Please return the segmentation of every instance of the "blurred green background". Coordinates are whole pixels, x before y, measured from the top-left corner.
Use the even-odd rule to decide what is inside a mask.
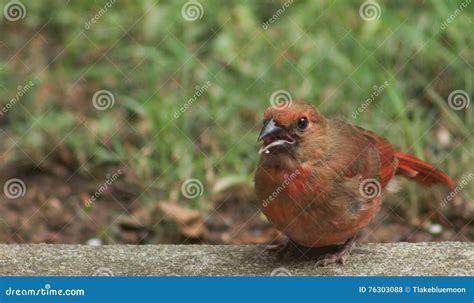
[[[101,1],[23,0],[24,16],[15,22],[3,16],[0,25],[0,105],[9,109],[0,115],[2,178],[21,178],[26,184],[26,194],[15,202],[3,197],[1,240],[12,242],[80,242],[83,233],[117,243],[113,226],[120,216],[140,217],[131,211],[136,208],[153,209],[158,201],[169,201],[208,214],[216,201],[241,198],[231,188],[246,188],[251,192],[253,173],[258,160],[256,140],[264,109],[269,106],[272,93],[285,89],[293,98],[310,101],[326,115],[339,118],[382,134],[401,149],[431,162],[459,181],[474,171],[472,130],[474,126],[473,105],[456,110],[449,106],[448,97],[454,90],[463,90],[471,102],[474,80],[474,5],[467,1],[376,1],[380,9],[375,20],[364,20],[360,11],[363,1],[200,1],[194,3],[198,16],[191,16],[185,1]],[[401,179],[399,198],[388,198],[387,208],[397,204],[402,210],[400,216],[419,226],[422,222],[412,218],[432,217],[427,209],[435,210],[450,221],[449,209],[440,207],[440,201],[449,193],[442,189],[428,190]],[[98,206],[81,204],[119,169],[123,173],[98,200],[124,206],[104,208],[103,215],[96,215]],[[182,195],[181,186],[190,177],[202,182],[202,195],[189,199]],[[471,177],[457,197],[459,205],[472,209],[474,183]],[[109,105],[101,111],[94,106],[93,95],[100,90],[108,90]],[[71,232],[68,237],[55,239],[71,226],[89,220],[83,213],[100,223]],[[38,216],[37,222],[48,221],[45,227],[27,226],[33,216]],[[48,211],[55,212],[62,223],[52,227]],[[470,215],[461,221],[456,231],[473,224]],[[374,97],[374,91],[385,83],[389,84]],[[1,0],[0,7],[6,8],[11,2]],[[154,221],[148,229],[159,229]],[[49,236],[37,237],[43,230]],[[59,214],[72,210],[70,216]],[[365,109],[354,114],[365,103]],[[464,234],[474,238],[472,231]],[[242,199],[252,199],[251,193]],[[462,3],[468,4],[459,12]]]

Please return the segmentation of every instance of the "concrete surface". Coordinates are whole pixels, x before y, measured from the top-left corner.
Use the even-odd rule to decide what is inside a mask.
[[[0,245],[0,275],[98,275],[111,276],[134,275],[202,275],[206,276],[223,275],[229,276],[240,275],[370,275],[474,275],[474,243],[464,242],[434,242],[432,243],[409,243],[369,244],[356,247],[346,265],[331,265],[324,268],[316,267],[313,261],[278,261],[272,253],[266,250],[266,246],[252,245],[245,246],[197,245],[146,245],[142,246],[122,245],[101,246],[63,245]]]

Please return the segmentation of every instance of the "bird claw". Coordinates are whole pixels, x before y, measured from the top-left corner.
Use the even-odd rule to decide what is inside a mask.
[[[324,267],[329,265],[332,264],[339,264],[344,265],[346,262],[349,256],[349,252],[345,252],[344,254],[339,253],[329,254],[324,255],[317,260],[316,262],[316,266],[320,267]]]
[[[288,239],[288,240],[283,243],[266,248],[271,254],[275,254],[277,258],[281,260],[283,259],[292,258],[310,260],[316,260],[316,266],[323,267],[332,264],[339,264],[344,265],[346,262],[355,244],[355,236],[344,243],[344,244],[336,246],[320,247],[312,248],[304,247]]]
[[[339,251],[333,253],[329,253],[322,256],[316,261],[316,266],[323,267],[327,266],[331,264],[339,264],[344,265],[346,262],[354,246],[355,242],[355,236],[344,243]]]
[[[297,244],[291,241],[292,240],[288,240],[284,242],[267,248],[266,250],[272,254],[276,255],[277,259],[283,259],[291,257],[298,257],[302,255],[302,254],[297,247]]]

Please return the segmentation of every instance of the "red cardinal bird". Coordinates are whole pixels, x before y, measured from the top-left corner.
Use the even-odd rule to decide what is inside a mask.
[[[411,155],[399,151],[386,139],[368,130],[354,126],[339,120],[326,118],[313,106],[303,101],[293,101],[280,108],[269,107],[264,114],[264,124],[258,139],[264,143],[260,151],[261,157],[255,176],[255,190],[260,203],[260,207],[270,222],[290,239],[285,248],[296,245],[303,251],[307,248],[324,247],[344,243],[338,247],[338,251],[321,256],[317,264],[323,266],[333,263],[344,263],[353,247],[357,233],[368,224],[378,210],[382,200],[382,190],[396,173],[427,186],[440,183],[453,188],[455,184],[451,178],[431,165]]]

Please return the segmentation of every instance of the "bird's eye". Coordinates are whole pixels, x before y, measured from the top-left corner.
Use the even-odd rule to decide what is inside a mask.
[[[297,123],[297,127],[302,130],[307,128],[307,127],[309,123],[307,118],[306,117],[302,117],[298,119]]]

